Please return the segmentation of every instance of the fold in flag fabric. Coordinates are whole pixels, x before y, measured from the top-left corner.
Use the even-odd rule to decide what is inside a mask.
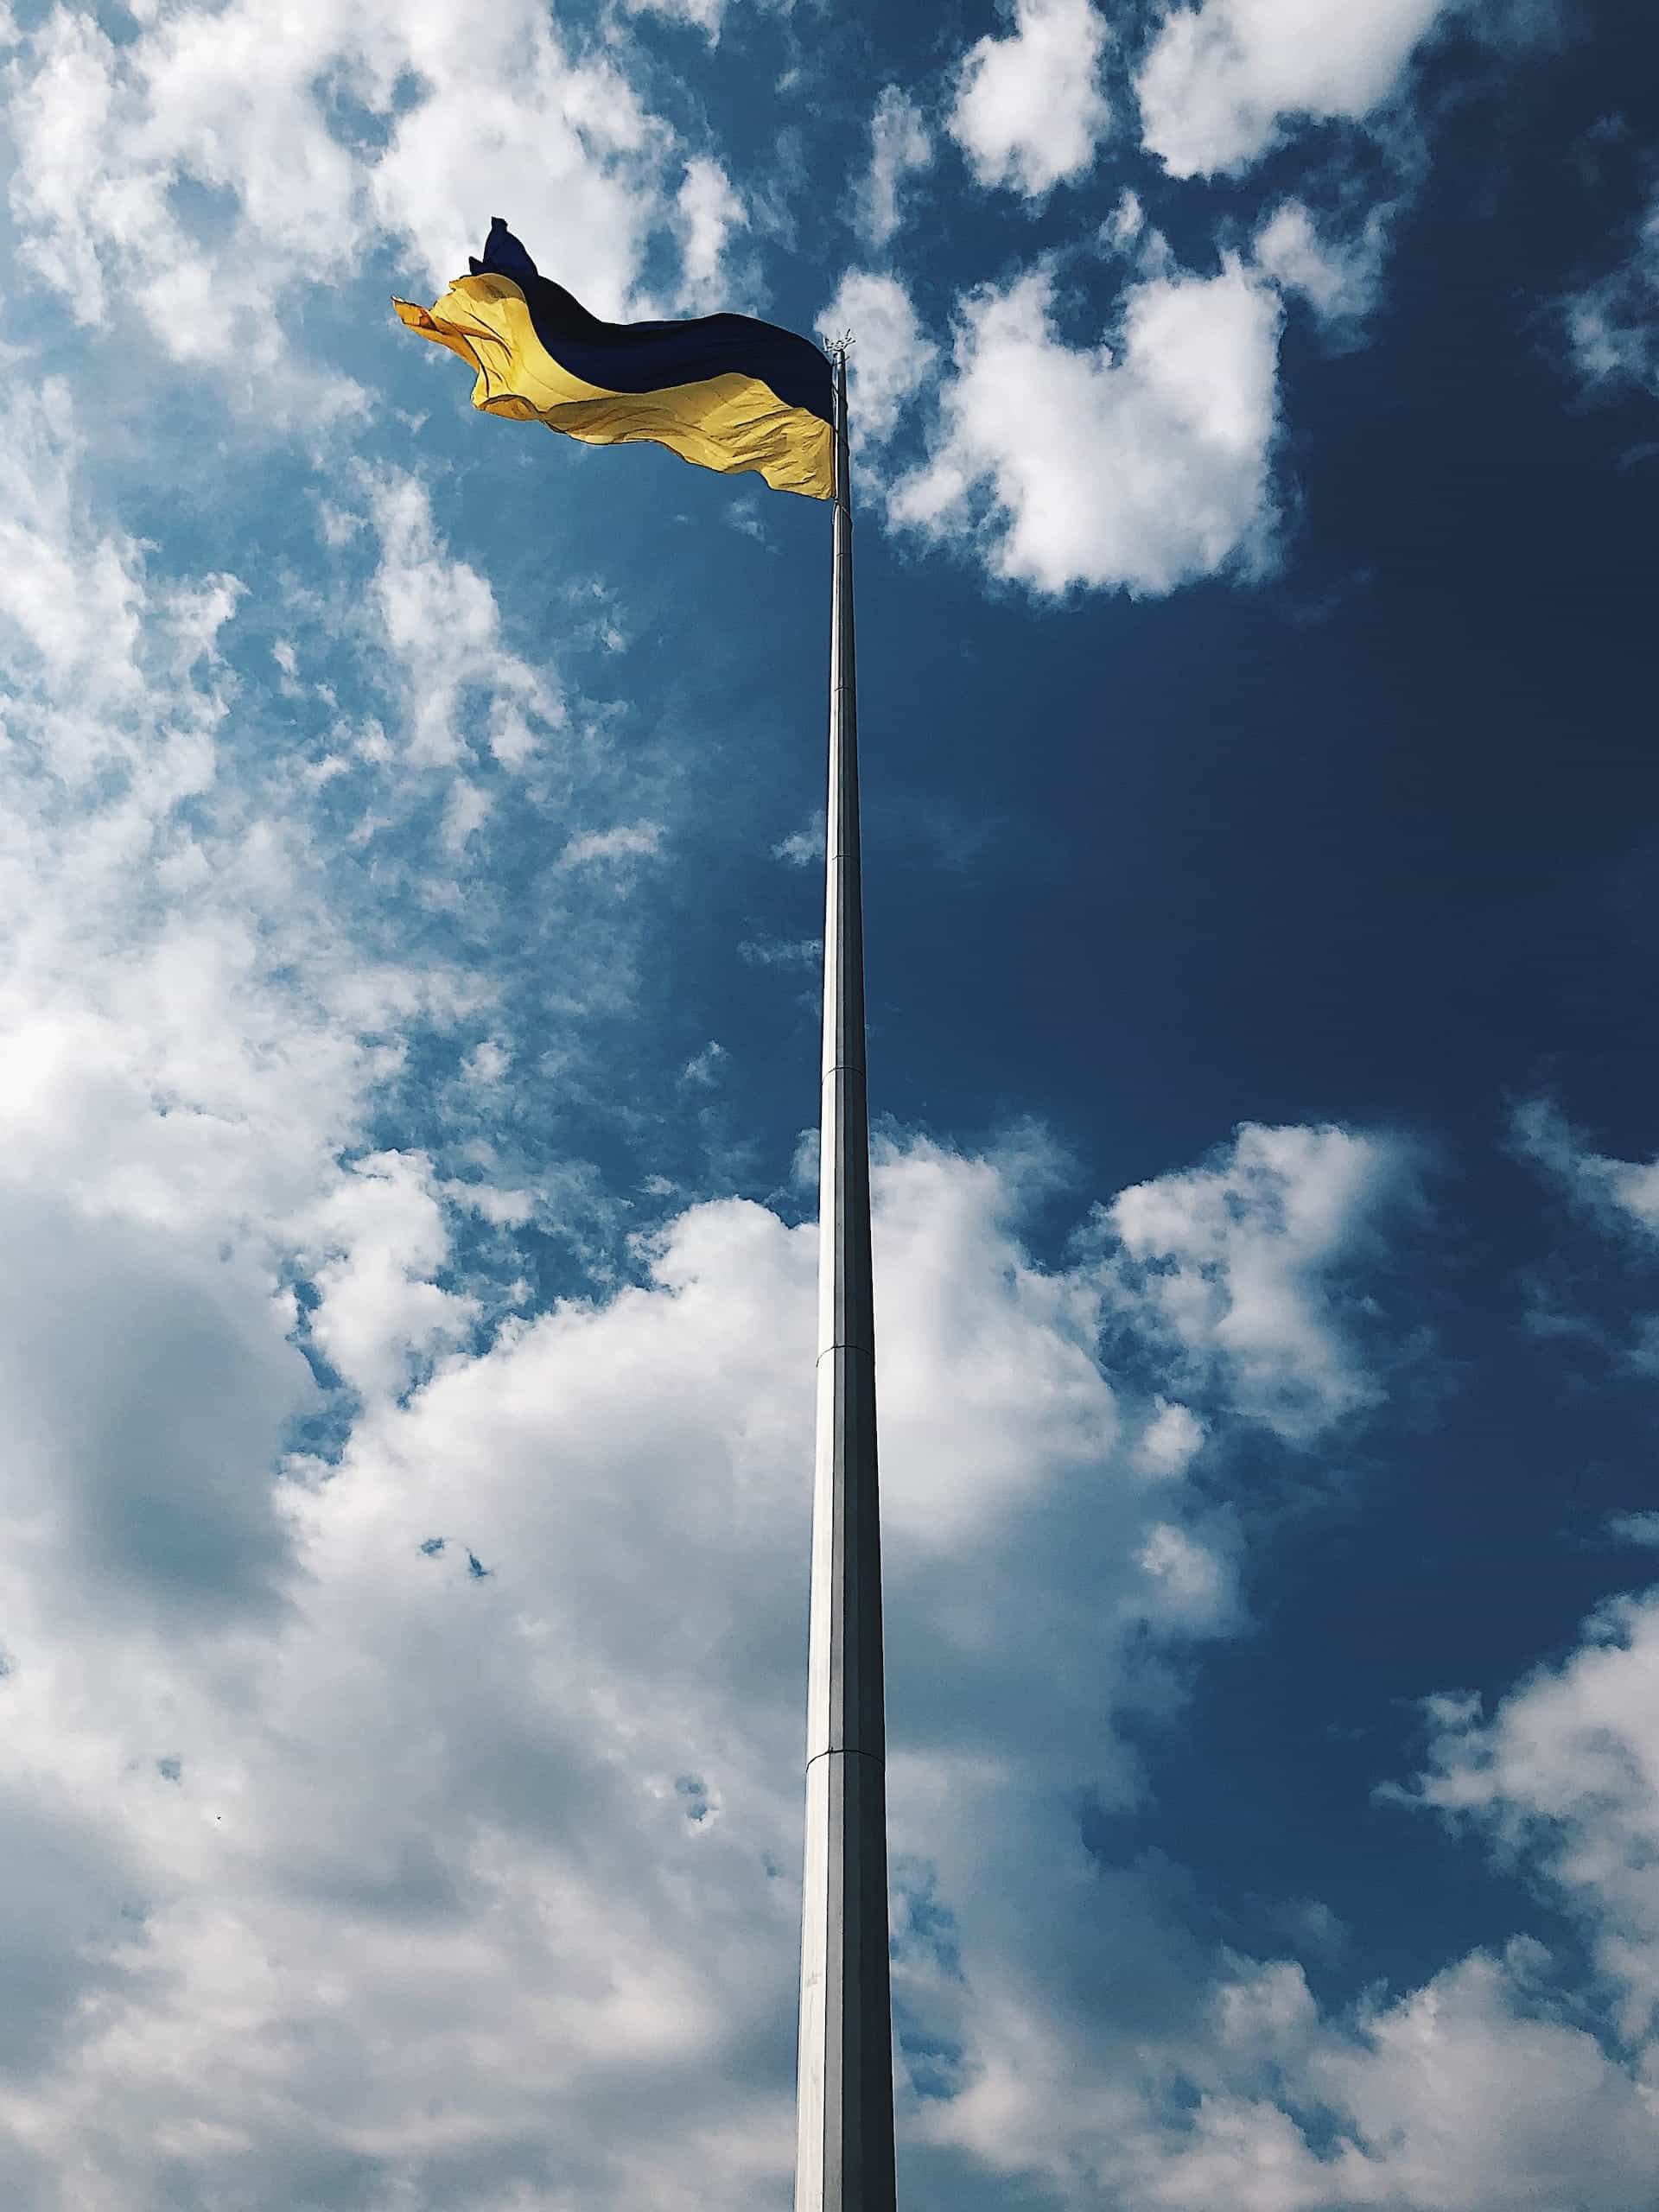
[[[758,320],[728,313],[687,321],[612,324],[593,316],[565,289],[539,275],[523,245],[497,217],[482,254],[429,310],[395,299],[394,308],[404,325],[455,353],[474,370],[474,404],[481,410],[516,420],[535,421],[591,444],[657,442],[690,462],[724,473],[758,472],[770,486],[820,499],[834,498],[833,383],[830,360],[811,341]]]

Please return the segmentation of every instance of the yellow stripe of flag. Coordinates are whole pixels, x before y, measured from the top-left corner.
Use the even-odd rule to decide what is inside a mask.
[[[404,325],[458,354],[474,371],[474,405],[484,411],[518,420],[531,420],[594,445],[647,441],[664,446],[688,461],[723,473],[758,472],[770,486],[826,499],[834,497],[834,436],[829,423],[803,407],[785,405],[760,378],[733,372],[648,391],[620,391],[586,382],[556,361],[537,334],[524,290],[513,279],[487,271],[458,278],[430,310],[398,299],[392,303]]]

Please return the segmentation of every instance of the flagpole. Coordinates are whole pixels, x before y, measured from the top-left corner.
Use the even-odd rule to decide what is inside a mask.
[[[820,1190],[819,1313],[806,1774],[806,1829],[798,2099],[798,2137],[795,2212],[893,2212],[895,2196],[885,1793],[885,1734],[852,569],[845,342],[835,347],[836,451],[826,862]]]

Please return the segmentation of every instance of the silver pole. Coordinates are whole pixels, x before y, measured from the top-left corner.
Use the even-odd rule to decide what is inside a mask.
[[[887,1872],[883,1671],[849,484],[845,345],[836,349],[836,483],[826,855],[817,1392],[807,1742],[806,1831],[798,2065],[796,2212],[894,2212],[895,2191]]]

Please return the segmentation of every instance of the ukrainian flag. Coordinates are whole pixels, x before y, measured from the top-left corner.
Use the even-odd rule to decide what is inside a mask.
[[[473,404],[485,412],[535,422],[594,445],[643,441],[661,443],[689,461],[724,473],[758,472],[771,486],[824,499],[835,496],[831,369],[828,359],[810,341],[757,320],[727,313],[689,321],[611,324],[594,317],[563,289],[540,276],[522,245],[497,217],[483,252],[429,311],[398,299],[392,303],[403,324],[457,353],[476,372]]]

